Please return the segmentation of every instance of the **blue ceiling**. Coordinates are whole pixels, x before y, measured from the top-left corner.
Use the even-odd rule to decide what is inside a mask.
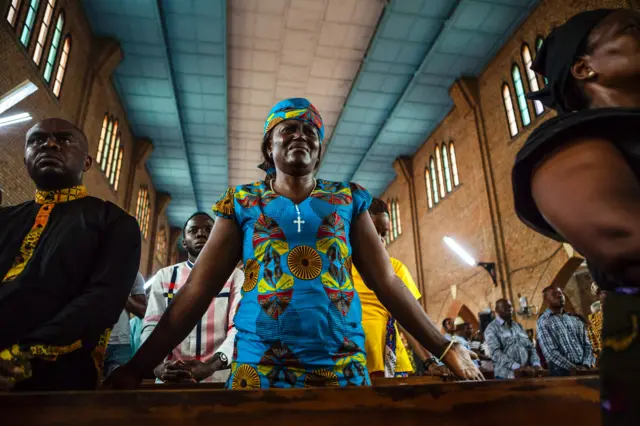
[[[115,71],[113,82],[125,107],[128,118],[136,137],[150,137],[155,147],[148,164],[156,188],[171,194],[172,200],[167,210],[170,223],[178,227],[196,210],[207,210],[228,186],[227,69],[227,0],[83,0],[85,11],[96,35],[113,37],[121,43],[124,59]],[[540,0],[391,0],[385,10],[328,146],[318,176],[333,180],[357,181],[376,195],[381,194],[396,176],[391,162],[398,156],[413,154],[452,108],[448,91],[455,79],[463,75],[476,77]]]
[[[397,156],[414,154],[453,106],[448,92],[455,79],[461,76],[478,76],[497,51],[537,4],[540,0],[393,0],[386,9],[337,124],[318,175],[333,180],[356,181],[379,196],[397,176],[391,163]]]
[[[113,82],[125,107],[128,118],[136,137],[150,137],[155,147],[147,165],[157,190],[171,193],[172,199],[167,211],[170,224],[181,226],[187,218],[197,210],[207,211],[228,185],[226,19],[226,0],[84,0],[83,4],[95,35],[113,37],[121,43],[124,59],[115,71]]]

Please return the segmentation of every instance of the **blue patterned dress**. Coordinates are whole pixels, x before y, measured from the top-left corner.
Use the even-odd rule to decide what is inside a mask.
[[[213,207],[214,214],[236,221],[242,230],[245,277],[241,300],[235,319],[237,334],[228,387],[232,389],[283,387],[370,385],[364,349],[364,334],[361,324],[361,303],[352,281],[350,231],[352,222],[369,208],[372,198],[365,189],[355,184],[318,180],[315,188],[308,198],[296,206],[292,201],[273,192],[264,181],[229,189]]]

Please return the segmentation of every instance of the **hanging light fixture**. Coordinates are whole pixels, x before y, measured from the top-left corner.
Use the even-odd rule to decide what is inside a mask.
[[[497,286],[496,264],[493,262],[478,262],[461,246],[452,238],[446,235],[443,239],[444,243],[454,252],[466,263],[471,266],[479,266],[485,269],[490,275],[495,286]]]

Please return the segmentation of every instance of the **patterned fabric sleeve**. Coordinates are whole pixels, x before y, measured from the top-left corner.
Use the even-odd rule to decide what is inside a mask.
[[[235,220],[235,207],[234,202],[235,188],[229,188],[216,203],[212,207],[213,212],[216,216],[225,218]]]
[[[370,206],[372,201],[372,197],[368,191],[363,187],[356,183],[350,183],[350,187],[352,194],[353,198],[354,212],[354,217],[359,216],[362,212],[367,212]]]

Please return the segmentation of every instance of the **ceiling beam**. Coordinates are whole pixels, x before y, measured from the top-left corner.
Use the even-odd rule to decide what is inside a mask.
[[[373,150],[380,142],[382,134],[392,118],[394,118],[399,106],[403,103],[407,96],[407,95],[416,83],[419,75],[426,66],[430,55],[440,36],[439,34],[432,42],[419,66],[408,83],[405,87],[402,94],[398,99],[392,109],[390,114],[386,118],[372,142],[356,168],[349,181],[353,181],[355,177],[361,170],[366,162],[372,154]],[[451,10],[449,14],[442,22],[439,32],[441,34],[447,23],[458,9],[463,0],[455,0],[456,4]]]
[[[167,65],[169,72],[168,77],[176,107],[176,112],[178,116],[179,128],[178,129],[184,150],[187,170],[189,178],[189,182],[195,202],[197,208],[199,208],[199,202],[193,180],[193,175],[189,158],[188,148],[183,127],[183,119],[180,108],[178,96],[175,83],[175,74],[171,58],[171,53],[169,48],[169,44],[165,19],[161,0],[156,0],[155,4],[162,35],[163,42],[166,52]]]

